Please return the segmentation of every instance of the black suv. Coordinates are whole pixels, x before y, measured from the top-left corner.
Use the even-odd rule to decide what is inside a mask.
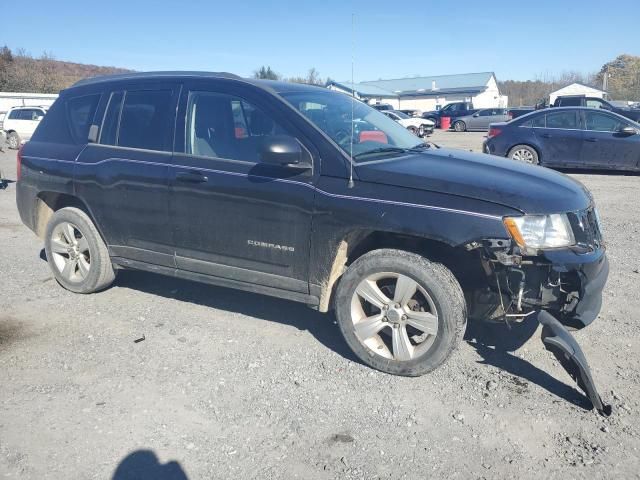
[[[344,94],[305,85],[244,79],[228,74],[167,72],[124,75],[83,80],[62,93],[19,154],[17,200],[22,221],[44,239],[47,259],[60,285],[74,292],[91,293],[110,286],[119,268],[138,269],[300,301],[324,312],[334,309],[344,339],[363,362],[382,371],[403,375],[421,375],[443,363],[463,336],[467,319],[516,322],[543,309],[576,329],[596,319],[608,267],[592,196],[580,183],[551,170],[486,155],[445,149],[424,143],[385,115]],[[567,331],[556,321],[549,332]]]

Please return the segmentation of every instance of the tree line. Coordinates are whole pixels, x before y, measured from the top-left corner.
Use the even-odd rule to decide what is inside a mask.
[[[322,86],[326,85],[330,80],[330,78],[323,79],[315,68],[310,68],[308,71],[306,76],[285,77],[275,71],[269,66],[263,66],[253,72],[253,77],[257,79],[277,80],[298,83]]]
[[[585,73],[573,71],[565,72],[557,76],[549,75],[539,75],[536,79],[524,81],[507,80],[498,82],[501,93],[509,96],[510,106],[526,105],[531,106],[547,98],[551,92],[575,82],[602,89],[605,76],[610,99],[640,101],[640,56],[623,54],[608,62],[597,72]],[[56,60],[51,54],[46,52],[36,59],[22,50],[13,52],[6,45],[0,49],[0,91],[46,93],[56,93],[81,79],[101,75],[130,72],[121,68],[81,64]],[[264,65],[253,72],[253,78],[276,80],[324,86],[331,78],[323,78],[315,68],[310,68],[305,76],[284,77],[268,65]]]
[[[96,66],[55,60],[52,54],[46,52],[36,59],[21,49],[13,52],[5,45],[0,50],[0,91],[46,93],[57,93],[61,90],[70,86],[81,79],[101,75],[120,73],[131,71],[121,68]]]
[[[519,81],[508,80],[498,82],[501,93],[509,96],[509,102],[511,106],[532,106],[548,98],[550,93],[575,82],[603,90],[606,75],[606,89],[611,100],[625,100],[640,101],[640,57],[624,54],[605,64],[598,72],[584,73],[573,71],[565,72],[558,76],[548,75],[539,75],[535,80]]]

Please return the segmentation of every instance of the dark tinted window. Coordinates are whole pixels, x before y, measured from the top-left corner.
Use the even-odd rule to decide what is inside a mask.
[[[19,118],[25,120],[36,120],[38,116],[43,116],[42,111],[43,110],[35,109],[21,109]]]
[[[71,98],[67,101],[67,109],[68,123],[72,136],[76,143],[86,143],[88,139],[88,132],[93,120],[98,103],[100,99],[100,94],[89,95]]]
[[[20,110],[12,110],[9,114],[7,118],[10,119],[19,119],[20,115]]]
[[[547,117],[543,114],[535,117],[522,124],[523,127],[538,128],[544,128],[545,126],[545,117]]]
[[[242,99],[230,95],[207,92],[191,92],[189,98],[187,124],[187,152],[195,155],[255,162],[259,162],[259,149],[264,138],[273,135],[287,135],[286,131],[281,127],[267,114],[260,109]]]
[[[104,116],[101,129],[100,138],[100,143],[108,145],[117,145],[117,135],[123,96],[123,92],[113,92],[110,96],[109,101]]]
[[[569,97],[567,98],[560,98],[559,101],[559,106],[581,106],[582,104],[582,97]]]
[[[546,128],[569,129],[577,129],[578,127],[577,117],[575,111],[571,110],[569,111],[565,111],[553,113],[548,113],[546,116]]]
[[[127,91],[125,97],[121,115],[117,142],[119,146],[153,150],[165,150],[170,151],[172,147],[171,128],[174,118],[174,114],[171,109],[172,103],[172,90],[142,90],[140,91]]]
[[[488,109],[486,110],[482,110],[478,112],[477,112],[479,116],[489,116],[496,115],[495,110],[492,110]]]
[[[629,126],[615,117],[599,112],[585,112],[585,117],[586,129],[591,130],[605,132],[614,132],[624,126]]]

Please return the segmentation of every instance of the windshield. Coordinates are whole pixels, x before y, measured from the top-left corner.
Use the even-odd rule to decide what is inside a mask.
[[[405,113],[400,111],[395,111],[397,112],[393,112],[401,119],[405,119],[412,118],[407,114]]]
[[[353,139],[353,157],[356,161],[365,159],[371,155],[398,152],[425,146],[424,142],[396,122],[385,115],[365,104],[345,94],[328,91],[316,91],[288,92],[280,94],[320,129],[324,132],[349,156],[351,145]],[[352,114],[353,103],[353,127],[351,123]]]

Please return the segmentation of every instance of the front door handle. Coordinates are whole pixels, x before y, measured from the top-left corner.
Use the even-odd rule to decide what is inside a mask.
[[[598,139],[593,137],[588,137],[590,138],[586,138],[585,141],[590,142],[598,142]]]
[[[188,183],[203,183],[208,181],[208,177],[200,172],[196,171],[188,171],[186,172],[178,172],[176,175],[176,179],[181,182]]]
[[[547,133],[543,133],[545,134],[541,134],[541,137],[546,138],[551,138],[551,135]]]

